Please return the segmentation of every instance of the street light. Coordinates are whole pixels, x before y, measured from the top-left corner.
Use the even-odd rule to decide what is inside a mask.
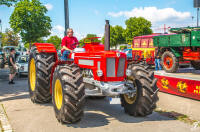
[[[66,31],[69,27],[69,11],[68,0],[64,0],[64,4],[65,16],[65,30],[64,35],[67,35],[67,31]]]
[[[0,18],[0,33],[2,33],[2,23],[1,25],[2,22]],[[1,42],[2,38],[2,34],[0,34],[0,46],[1,48],[2,40]]]

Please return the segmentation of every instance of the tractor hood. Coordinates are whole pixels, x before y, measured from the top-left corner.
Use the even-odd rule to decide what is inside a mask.
[[[87,52],[88,51],[81,53],[75,53],[71,56],[74,56],[74,62],[81,68],[87,69],[91,69],[93,72],[94,78],[95,80],[104,81],[123,81],[126,76],[125,73],[127,65],[126,56],[126,54],[121,52],[115,51],[105,51]],[[103,74],[102,76],[98,76],[97,73],[99,71],[103,72]]]

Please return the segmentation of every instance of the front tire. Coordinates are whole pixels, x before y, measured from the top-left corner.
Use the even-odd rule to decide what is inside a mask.
[[[30,97],[32,102],[37,103],[47,103],[51,101],[50,84],[51,71],[53,66],[55,62],[55,58],[54,54],[44,53],[38,53],[37,49],[34,45],[31,49],[29,60],[29,64],[28,69],[29,69],[28,74],[28,79],[29,91]]]
[[[54,73],[53,84],[52,98],[53,102],[54,109],[57,120],[62,123],[75,123],[79,121],[83,115],[84,112],[83,112],[85,100],[85,90],[83,81],[83,77],[79,68],[79,67],[74,64],[71,64],[69,65],[66,64],[64,65],[57,66],[57,67]]]
[[[178,60],[175,55],[171,52],[169,51],[165,51],[167,52],[163,52],[165,53],[163,54],[161,59],[161,63],[165,71],[169,73],[175,73],[177,70],[179,66],[179,64]]]
[[[133,85],[136,87],[137,91],[135,95],[134,96],[130,96],[126,94],[120,95],[121,103],[123,104],[121,104],[124,108],[125,112],[133,116],[146,116],[152,113],[153,111],[156,107],[156,102],[158,101],[158,97],[157,95],[158,89],[156,85],[157,79],[154,78],[154,73],[145,69],[143,66],[131,66],[132,74],[132,79],[128,80],[131,81],[132,81]]]
[[[196,70],[200,70],[200,62],[192,61],[191,62],[192,67],[196,69]]]

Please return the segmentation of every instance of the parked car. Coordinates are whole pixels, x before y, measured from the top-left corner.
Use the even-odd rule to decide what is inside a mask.
[[[19,77],[23,74],[26,74],[27,76],[28,72],[28,64],[29,56],[27,55],[23,56],[20,56],[18,57],[16,62],[17,68],[17,73]]]
[[[4,68],[5,66],[5,55],[2,48],[0,48],[0,68]]]

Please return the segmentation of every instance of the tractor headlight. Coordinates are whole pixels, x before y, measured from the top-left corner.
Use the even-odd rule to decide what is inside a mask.
[[[126,72],[126,76],[131,76],[131,72],[132,73],[130,69],[127,69]]]
[[[97,73],[98,78],[99,77],[103,76],[103,71],[102,70],[98,70]]]

